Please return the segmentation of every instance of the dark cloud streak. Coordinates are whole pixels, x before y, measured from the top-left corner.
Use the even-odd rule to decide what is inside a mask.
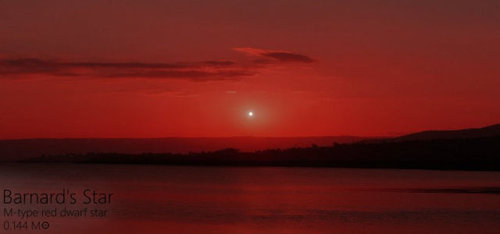
[[[66,76],[70,77],[79,76],[83,76],[107,78],[137,78],[192,79],[201,81],[206,80],[224,80],[237,79],[244,76],[250,76],[255,75],[256,71],[242,67],[231,61],[211,61],[195,63],[144,63],[132,62],[128,63],[106,62],[65,62],[27,58],[22,59],[0,60],[0,76],[25,75],[35,75],[33,74],[56,76]]]
[[[299,54],[284,52],[267,52],[262,54],[264,56],[276,59],[282,62],[294,62],[311,63],[316,61],[307,56]]]
[[[236,51],[250,55],[259,57],[254,61],[259,64],[282,63],[312,63],[317,61],[310,57],[302,54],[294,53],[285,51],[269,50],[254,48],[245,47],[243,48],[234,48]]]
[[[249,77],[258,73],[259,69],[271,67],[275,64],[284,63],[311,63],[316,61],[307,56],[295,53],[248,48],[239,48],[235,50],[260,58],[244,62],[238,62],[227,60],[215,60],[200,62],[157,63],[135,62],[71,62],[55,60],[47,60],[35,58],[30,58],[8,59],[0,60],[0,77],[12,77],[34,75],[39,75],[63,77],[84,77],[107,78],[143,78],[166,79],[183,79],[197,81],[226,80],[238,80],[243,77]]]

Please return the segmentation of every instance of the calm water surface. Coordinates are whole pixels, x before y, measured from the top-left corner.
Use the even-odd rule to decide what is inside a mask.
[[[37,231],[36,233],[253,233],[472,233],[500,233],[500,172],[490,172],[356,169],[316,168],[283,168],[189,167],[130,165],[2,164],[0,168],[0,186],[20,192],[59,192],[64,188],[79,192],[87,187],[102,192],[114,193],[111,205],[94,205],[90,207],[109,209],[109,214],[103,218],[78,217],[46,218],[51,224],[49,231]],[[67,206],[72,209],[84,208],[82,205]],[[32,233],[28,231],[12,232],[5,233]],[[32,207],[45,208],[41,205]]]

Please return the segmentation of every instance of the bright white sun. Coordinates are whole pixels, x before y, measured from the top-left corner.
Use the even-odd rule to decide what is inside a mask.
[[[248,114],[249,117],[253,117],[254,113],[251,111],[249,111]]]

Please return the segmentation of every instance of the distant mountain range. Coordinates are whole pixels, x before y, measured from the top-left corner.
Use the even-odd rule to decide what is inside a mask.
[[[202,152],[215,151],[228,148],[235,148],[245,152],[251,152],[259,150],[274,149],[300,148],[309,147],[315,145],[320,147],[331,146],[335,143],[342,144],[360,142],[374,143],[381,142],[397,142],[443,140],[479,138],[500,136],[500,124],[482,128],[455,130],[439,130],[425,131],[392,138],[374,138],[350,136],[301,137],[237,137],[215,138],[166,138],[132,139],[121,138],[111,139],[32,139],[10,140],[0,140],[0,161],[22,160],[47,155],[57,155],[78,154],[95,153],[99,154],[106,153],[129,154],[156,153],[168,153],[179,154],[193,152]]]

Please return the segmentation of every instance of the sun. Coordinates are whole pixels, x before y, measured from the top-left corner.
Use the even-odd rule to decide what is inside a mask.
[[[249,116],[247,117],[253,117],[254,115],[253,111],[249,111],[247,115]]]

